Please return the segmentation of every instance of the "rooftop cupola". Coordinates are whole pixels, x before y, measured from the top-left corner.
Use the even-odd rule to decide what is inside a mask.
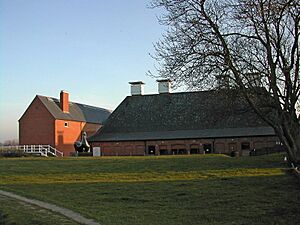
[[[159,79],[161,80],[157,80],[158,84],[158,90],[159,94],[166,93],[170,93],[171,91],[171,80],[169,79]]]
[[[131,86],[131,93],[132,97],[134,95],[143,95],[144,93],[144,85],[146,84],[141,81],[136,81],[134,82],[129,82],[129,83]]]

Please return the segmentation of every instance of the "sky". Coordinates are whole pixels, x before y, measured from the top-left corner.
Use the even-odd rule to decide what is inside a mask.
[[[157,84],[155,79],[146,75],[148,69],[155,74],[155,60],[149,55],[154,53],[153,44],[161,39],[164,28],[158,23],[157,18],[162,12],[158,9],[151,9],[148,6],[151,0],[24,0],[0,0],[0,142],[11,139],[18,138],[18,121],[36,95],[41,95],[59,98],[60,90],[67,90],[70,94],[70,101],[101,107],[113,110],[130,92],[129,81],[145,81],[145,94],[157,93]]]

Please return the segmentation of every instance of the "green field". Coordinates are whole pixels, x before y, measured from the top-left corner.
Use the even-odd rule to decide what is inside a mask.
[[[300,183],[295,177],[285,172],[285,165],[282,161],[283,155],[273,155],[257,157],[250,157],[232,158],[221,155],[198,155],[194,156],[126,157],[84,158],[30,158],[0,159],[0,189],[13,192],[25,196],[53,203],[76,211],[87,217],[92,218],[104,225],[215,225],[226,224],[237,225],[300,224]],[[24,224],[14,217],[8,207],[2,207],[7,200],[0,198],[0,210],[7,215],[7,219],[11,221],[15,220],[17,224]],[[51,224],[64,224],[59,221]]]

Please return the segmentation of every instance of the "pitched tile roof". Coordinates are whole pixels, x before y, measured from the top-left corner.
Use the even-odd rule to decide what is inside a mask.
[[[111,141],[134,140],[175,139],[188,138],[234,137],[239,136],[274,135],[274,130],[258,117],[248,105],[240,98],[234,95],[228,95],[221,91],[201,91],[199,92],[165,93],[165,94],[130,96],[126,97],[124,100],[110,116],[103,127],[93,136],[89,138],[89,141]]]
[[[80,121],[92,123],[99,123],[103,124],[109,116],[111,113],[111,111],[106,109],[101,108],[73,102],[69,102],[69,113],[64,113],[61,109],[59,104],[59,100],[55,98],[37,95],[37,96],[45,106],[52,115],[57,119],[67,120]]]

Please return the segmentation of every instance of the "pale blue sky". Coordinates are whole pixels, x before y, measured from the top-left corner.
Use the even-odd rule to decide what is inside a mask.
[[[154,52],[153,43],[160,39],[164,28],[158,24],[156,17],[162,12],[147,8],[150,0],[15,0],[0,0],[0,141],[18,137],[18,120],[31,102],[36,94],[58,97],[61,89],[69,91],[71,101],[113,109],[129,94],[129,81],[143,80],[146,84],[145,93],[157,93],[157,85],[154,79],[147,76],[146,72],[154,69],[155,62],[148,54]]]

